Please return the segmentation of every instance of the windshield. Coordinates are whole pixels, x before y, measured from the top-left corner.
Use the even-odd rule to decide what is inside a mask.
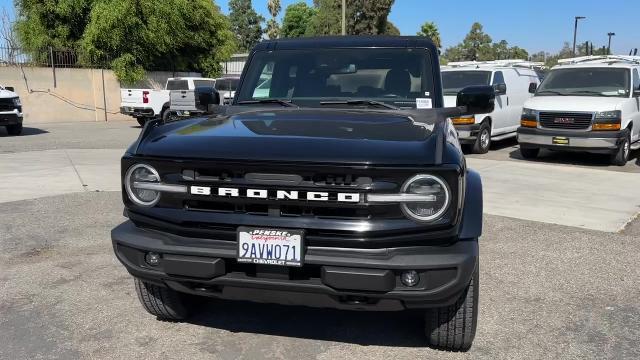
[[[216,88],[217,90],[222,91],[235,91],[237,87],[239,82],[239,78],[219,78],[221,79],[217,79]]]
[[[491,71],[444,71],[442,74],[443,91],[444,95],[456,95],[459,91],[468,86],[477,85],[489,85],[491,75]]]
[[[322,102],[361,99],[378,101],[399,107],[416,107],[416,98],[433,98],[433,80],[430,54],[427,49],[385,48],[343,48],[341,49],[325,49],[262,51],[256,53],[251,60],[236,103],[275,99],[290,101],[299,106],[318,106]]]
[[[551,96],[555,95],[576,96],[598,96],[621,97],[628,97],[630,92],[630,74],[628,69],[620,68],[605,68],[601,67],[591,68],[574,68],[556,69],[549,72],[536,93],[536,96]]]

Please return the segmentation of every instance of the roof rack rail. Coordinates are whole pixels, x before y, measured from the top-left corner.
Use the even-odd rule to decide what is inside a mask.
[[[635,64],[640,64],[640,56],[613,55],[592,55],[590,56],[586,56],[564,59],[558,60],[558,65],[565,65],[587,63],[618,63],[623,62]]]
[[[535,69],[539,69],[544,68],[545,64],[542,62],[535,62],[519,59],[503,59],[505,60],[481,61],[469,61],[453,62],[449,62],[446,66],[450,68],[465,67],[493,67],[497,66],[510,67],[517,67]]]

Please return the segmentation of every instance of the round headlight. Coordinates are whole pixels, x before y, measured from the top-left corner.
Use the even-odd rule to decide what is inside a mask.
[[[129,198],[136,204],[142,206],[150,207],[156,204],[160,198],[160,192],[155,190],[145,188],[144,183],[160,183],[160,177],[157,171],[151,166],[144,164],[136,164],[129,168],[125,176],[124,182],[125,188]]]
[[[422,202],[406,202],[401,205],[402,210],[406,216],[414,220],[425,222],[433,221],[441,217],[446,211],[450,202],[450,192],[447,183],[439,177],[431,175],[416,175],[405,182],[401,189],[403,193],[410,194],[424,195],[426,201]]]

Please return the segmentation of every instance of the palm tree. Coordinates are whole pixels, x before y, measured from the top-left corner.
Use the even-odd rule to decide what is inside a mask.
[[[441,39],[439,31],[437,25],[433,22],[426,22],[421,26],[421,30],[416,34],[419,36],[424,36],[430,38],[438,49],[442,48],[441,47]]]

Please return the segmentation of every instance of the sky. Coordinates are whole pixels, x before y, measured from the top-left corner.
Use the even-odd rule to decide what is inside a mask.
[[[439,27],[444,48],[455,45],[462,41],[474,22],[480,22],[494,41],[507,40],[512,46],[517,45],[526,49],[531,53],[542,51],[554,53],[561,49],[565,41],[573,42],[574,16],[587,16],[579,22],[577,42],[593,41],[595,47],[600,47],[607,44],[609,31],[617,34],[612,39],[612,52],[618,54],[628,54],[631,48],[640,48],[640,0],[608,0],[604,1],[592,0],[508,0],[474,1],[464,0],[395,0],[389,18],[400,30],[402,35],[415,35],[424,21],[434,21]],[[266,5],[268,0],[253,0],[254,9],[268,19],[270,17]],[[228,1],[221,0],[217,1],[224,14],[228,14]],[[281,17],[286,6],[301,0],[281,0],[282,8]],[[308,5],[313,1],[307,0]]]
[[[640,0],[503,0],[479,1],[457,0],[395,0],[389,18],[400,30],[403,35],[415,35],[424,21],[434,21],[439,27],[444,48],[455,45],[461,41],[469,30],[473,22],[480,22],[494,41],[507,40],[510,44],[522,47],[533,53],[540,51],[557,52],[565,41],[573,43],[574,16],[587,16],[579,23],[577,43],[592,41],[595,47],[606,45],[608,40],[607,33],[612,32],[616,33],[612,40],[612,52],[618,54],[628,54],[631,48],[640,48]],[[252,0],[255,9],[266,18],[270,17],[266,5],[268,0]],[[228,14],[228,0],[216,0],[224,14]],[[13,10],[13,0],[0,0],[0,6]],[[282,4],[281,19],[286,6],[302,0],[281,0]],[[304,0],[311,5],[312,0]]]

